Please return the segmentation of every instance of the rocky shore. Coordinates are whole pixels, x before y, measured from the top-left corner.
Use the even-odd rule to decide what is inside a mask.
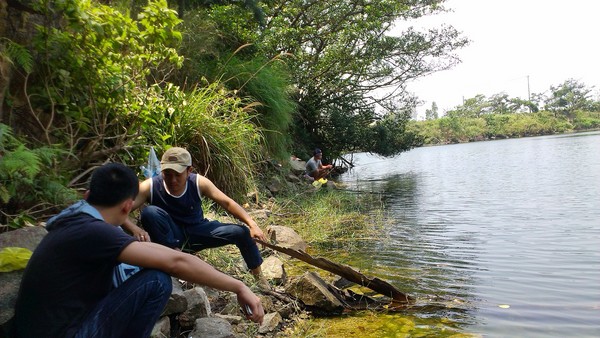
[[[286,336],[286,331],[298,321],[308,317],[311,312],[334,314],[340,314],[346,306],[333,291],[337,287],[327,282],[316,272],[305,269],[292,276],[288,275],[286,268],[290,262],[290,257],[265,248],[262,253],[264,258],[263,273],[271,285],[271,289],[260,288],[245,280],[261,298],[266,313],[262,326],[246,320],[233,294],[201,286],[190,284],[173,278],[173,291],[160,319],[156,324],[152,334],[153,338],[166,337],[273,337]],[[23,270],[0,273],[0,338],[8,335],[6,330],[14,313],[14,306]],[[0,250],[9,247],[25,248],[33,251],[47,232],[42,223],[0,234]],[[314,186],[301,178],[304,162],[291,159],[292,173],[275,175],[264,184],[270,195],[277,195],[281,189],[287,189],[286,185],[296,185],[308,190],[315,190]],[[271,225],[265,229],[271,242],[283,247],[303,251],[307,250],[307,244],[293,229],[282,226]],[[259,221],[269,217],[270,211],[263,209],[251,211],[253,217]],[[243,279],[248,275],[241,259],[236,273],[231,273],[235,278]],[[231,257],[236,257],[233,246]],[[281,177],[285,177],[285,182],[281,182]]]

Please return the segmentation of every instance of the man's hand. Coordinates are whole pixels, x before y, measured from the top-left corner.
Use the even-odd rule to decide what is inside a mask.
[[[253,293],[249,288],[245,286],[242,291],[237,294],[237,299],[244,313],[248,319],[258,323],[262,324],[263,319],[264,315],[264,310],[260,298]],[[250,311],[245,310],[247,305],[249,307]]]
[[[261,229],[256,223],[252,222],[249,224],[250,234],[252,238],[258,239],[264,242],[268,242],[268,241],[265,235]]]
[[[123,227],[131,233],[133,237],[134,237],[140,241],[145,242],[150,242],[151,240],[150,236],[149,235],[145,230],[131,222],[127,222],[123,224]]]

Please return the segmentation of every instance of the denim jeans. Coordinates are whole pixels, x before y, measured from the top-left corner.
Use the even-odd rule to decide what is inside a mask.
[[[79,338],[139,337],[149,337],[153,328],[164,308],[172,290],[172,281],[169,275],[161,271],[149,269],[143,269],[128,279],[118,287],[114,289],[103,299],[95,307],[83,320],[74,337]]]
[[[210,221],[205,219],[202,223],[182,227],[174,223],[174,222],[167,212],[160,208],[155,206],[147,206],[142,210],[141,217],[141,222],[143,227],[149,234],[152,241],[172,248],[179,248],[186,250],[199,251],[203,249],[220,247],[226,245],[233,244],[237,246],[245,262],[249,269],[253,269],[259,267],[263,261],[257,245],[250,235],[248,227],[242,225],[222,223],[218,221]]]

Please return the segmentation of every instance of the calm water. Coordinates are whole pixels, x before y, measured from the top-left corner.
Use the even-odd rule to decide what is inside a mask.
[[[434,319],[459,333],[477,334],[486,337],[600,337],[600,131],[571,135],[551,136],[418,148],[391,159],[355,153],[356,168],[340,178],[350,189],[381,193],[393,220],[383,241],[364,243],[351,260],[365,273],[380,276],[419,299],[419,305],[413,311],[416,318]],[[432,330],[442,336],[444,330]],[[392,335],[389,330],[380,335]]]

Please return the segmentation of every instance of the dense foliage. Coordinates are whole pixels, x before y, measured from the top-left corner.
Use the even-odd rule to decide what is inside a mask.
[[[307,158],[312,147],[321,146],[333,157],[342,152],[360,149],[389,156],[408,149],[421,141],[406,128],[410,109],[416,100],[404,94],[404,84],[411,79],[451,66],[458,61],[452,52],[467,43],[451,26],[420,33],[411,28],[410,21],[442,10],[442,0],[378,1],[303,1],[291,0],[243,1],[180,1],[169,3],[165,0],[96,2],[89,0],[69,0],[56,2],[15,0],[7,4],[7,22],[0,25],[6,36],[0,37],[0,120],[25,152],[12,145],[1,153],[3,164],[0,175],[3,179],[2,223],[15,219],[14,215],[38,205],[67,203],[73,195],[57,200],[39,194],[27,201],[16,199],[16,187],[46,173],[56,173],[51,181],[65,188],[82,188],[94,168],[108,161],[119,161],[136,168],[144,162],[151,145],[160,153],[171,144],[191,148],[198,171],[207,175],[227,193],[238,197],[252,185],[257,163],[269,158],[286,159],[292,152]],[[40,162],[22,162],[33,167],[31,172],[15,176],[10,156],[29,152],[36,155]],[[388,97],[376,97],[373,92],[382,88],[392,88]]]

